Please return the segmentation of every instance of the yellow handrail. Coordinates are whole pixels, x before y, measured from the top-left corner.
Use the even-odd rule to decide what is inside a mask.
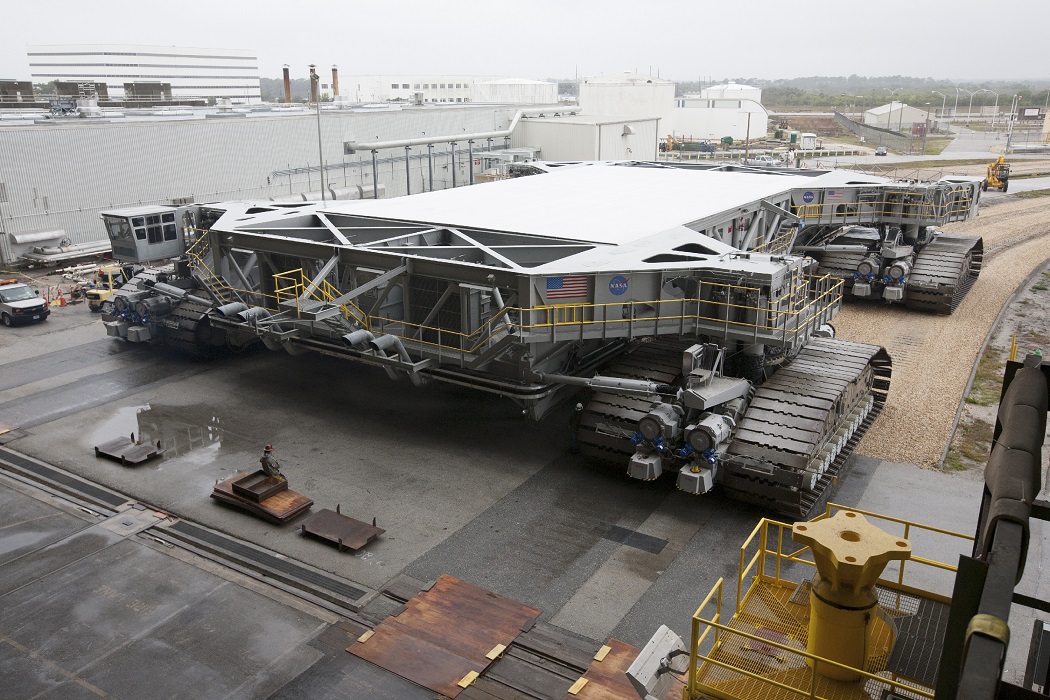
[[[843,282],[827,275],[819,276],[796,273],[788,286],[789,292],[772,300],[764,299],[760,287],[701,281],[699,297],[606,303],[542,304],[530,307],[510,307],[503,310],[496,323],[489,319],[470,332],[466,332],[370,315],[351,301],[340,305],[343,314],[371,332],[392,332],[403,339],[429,346],[473,354],[483,349],[496,337],[515,328],[526,333],[568,328],[605,327],[643,329],[651,325],[653,334],[657,324],[694,322],[715,323],[726,329],[750,329],[777,334],[784,341],[792,340],[808,330],[841,301]],[[310,287],[308,298],[329,304],[343,294],[325,279],[316,285],[310,285],[301,268],[274,273],[273,294],[233,287],[212,272],[204,257],[209,247],[209,237],[206,232],[186,251],[192,266],[217,291],[223,290],[260,299],[264,305],[277,312],[282,303],[294,300],[296,312],[301,311],[299,301]],[[441,339],[436,342],[422,338],[425,331],[437,333]]]
[[[814,669],[819,663],[849,668],[841,664],[732,627],[732,623],[746,610],[750,598],[764,582],[782,585],[782,564],[792,562],[815,568],[815,561],[803,557],[811,548],[805,547],[785,552],[783,544],[786,534],[794,525],[763,517],[740,546],[735,613],[729,625],[722,623],[721,598],[723,580],[719,579],[693,615],[690,654],[691,669],[687,691],[690,698],[699,697],[702,662],[720,666],[807,698],[817,698],[815,677],[808,691],[786,685],[714,658],[718,642],[709,655],[700,654],[700,646],[715,629],[716,640],[722,639],[721,635],[734,634],[805,657]],[[904,529],[904,537],[910,538],[915,531],[949,536],[964,541],[973,541],[971,536],[941,528],[829,502],[824,511],[813,520],[819,520],[829,517],[838,510],[849,510],[873,519],[901,525]],[[896,581],[880,578],[876,584],[902,594],[920,595],[950,603],[946,597],[904,584],[906,562],[902,562]],[[934,697],[925,690],[858,669],[851,669],[870,679],[926,697]],[[913,568],[917,565],[953,572],[957,570],[956,566],[913,554],[911,560]],[[774,557],[775,567],[772,577],[766,575],[766,557]],[[718,601],[714,615],[705,616],[704,612],[716,597]],[[768,538],[775,534],[777,542],[774,548]],[[747,555],[754,548],[754,555]]]

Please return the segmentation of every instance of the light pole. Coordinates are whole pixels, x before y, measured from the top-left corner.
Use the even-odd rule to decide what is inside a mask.
[[[968,90],[964,88],[957,88],[957,91],[960,90],[967,92],[969,96],[970,100],[967,115],[967,120],[969,123],[972,107],[972,100],[975,93]],[[957,99],[958,97],[958,91],[957,93]]]
[[[926,147],[927,139],[927,134],[929,127],[929,116],[930,106],[930,102],[925,103],[926,109],[926,113],[924,121],[923,130],[922,150],[920,155],[924,156]]]
[[[997,105],[998,105],[999,93],[989,89],[980,89],[975,92],[987,92],[995,95],[995,104],[993,110],[993,114],[992,125],[994,129],[994,125],[995,127],[998,112]]]
[[[940,117],[943,121],[944,116],[946,101],[946,95],[938,91],[935,90],[931,93],[942,96],[942,109],[940,113]]]
[[[1010,120],[1008,130],[1007,141],[1004,154],[1009,154],[1012,140],[1012,132],[1016,113],[1019,107],[1020,99],[1021,99],[1019,95],[1014,95],[1011,103]]]
[[[895,94],[905,88],[901,87],[896,89],[882,88],[891,94],[891,101],[889,113],[887,116],[887,129],[892,128],[891,121]],[[903,114],[903,108],[901,108],[901,115],[900,122],[902,122]],[[898,132],[902,125],[899,123]]]
[[[317,128],[319,155],[319,172],[321,196],[322,203],[325,203],[324,180],[324,167],[321,134],[320,107],[319,80],[319,74],[316,73],[316,64],[309,64],[310,72],[313,83],[313,94],[318,96],[315,103],[316,107]]]

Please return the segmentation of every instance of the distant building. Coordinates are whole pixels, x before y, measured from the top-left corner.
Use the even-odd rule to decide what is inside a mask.
[[[675,108],[667,125],[669,134],[686,138],[708,140],[719,140],[727,135],[737,140],[764,138],[768,130],[768,112],[761,103],[761,89],[743,84],[729,83],[704,88],[699,95],[684,95],[675,99]]]
[[[657,137],[661,139],[668,135],[705,140],[718,140],[728,135],[736,140],[765,138],[768,128],[768,113],[761,104],[761,89],[735,83],[708,87],[698,95],[675,96],[675,83],[652,76],[628,73],[604,77],[584,79],[580,84],[580,105],[583,115],[617,117],[647,117],[659,119]],[[543,154],[548,157],[546,147]]]
[[[561,161],[616,160],[655,160],[657,156],[658,128],[659,119],[654,116],[626,116],[578,115],[574,116],[551,116],[522,119],[511,137],[512,147],[540,146],[540,157],[545,160]]]
[[[261,103],[258,62],[253,50],[200,48],[119,44],[96,45],[82,44],[60,45],[30,45],[27,50],[32,80],[36,83],[58,82],[69,84],[97,83],[106,85],[109,98],[116,101],[172,99],[228,98],[235,103]]]
[[[865,125],[889,129],[895,131],[909,131],[914,123],[923,123],[927,118],[928,111],[911,106],[904,103],[894,101],[887,104],[875,107],[864,112],[863,116]]]
[[[0,104],[7,103],[33,103],[35,100],[31,81],[6,80],[0,80]]]
[[[653,76],[627,72],[608,76],[581,79],[579,86],[579,104],[583,114],[598,116],[641,117],[655,117],[665,121],[669,116],[674,105],[675,87],[674,82]]]
[[[350,102],[359,104],[394,101],[413,103],[417,101],[417,93],[419,103],[457,103],[470,102],[472,86],[479,78],[473,76],[428,74],[406,74],[402,75],[352,75],[341,78],[340,85],[340,95]]]
[[[558,85],[554,82],[515,78],[506,78],[473,82],[470,92],[470,101],[477,103],[512,104],[529,104],[550,105],[558,103]]]

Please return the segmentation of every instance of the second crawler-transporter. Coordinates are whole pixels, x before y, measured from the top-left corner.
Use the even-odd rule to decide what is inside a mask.
[[[115,293],[107,333],[127,341],[160,343],[202,354],[256,342],[294,354],[313,351],[379,366],[395,379],[449,382],[508,397],[536,420],[576,391],[586,390],[578,438],[586,453],[623,464],[634,478],[653,479],[671,471],[681,489],[700,494],[720,485],[734,495],[800,517],[819,507],[853,446],[880,409],[889,385],[890,360],[878,346],[834,341],[829,323],[841,300],[841,281],[816,274],[812,259],[786,254],[800,220],[790,212],[793,183],[780,175],[611,166],[562,169],[549,174],[386,200],[290,204],[239,202],[103,212],[115,253],[124,260],[148,261],[185,253],[166,268],[148,268]]]

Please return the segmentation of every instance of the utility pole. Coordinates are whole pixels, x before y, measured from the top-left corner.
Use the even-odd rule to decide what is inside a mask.
[[[309,65],[313,88],[312,92],[315,99],[319,156],[319,171],[321,198],[323,204],[325,202],[324,171],[324,165],[321,132],[320,107],[319,76],[316,72],[316,64]]]
[[[745,141],[745,165],[749,158],[749,149],[750,127],[751,112],[749,110],[747,113],[747,125]]]

